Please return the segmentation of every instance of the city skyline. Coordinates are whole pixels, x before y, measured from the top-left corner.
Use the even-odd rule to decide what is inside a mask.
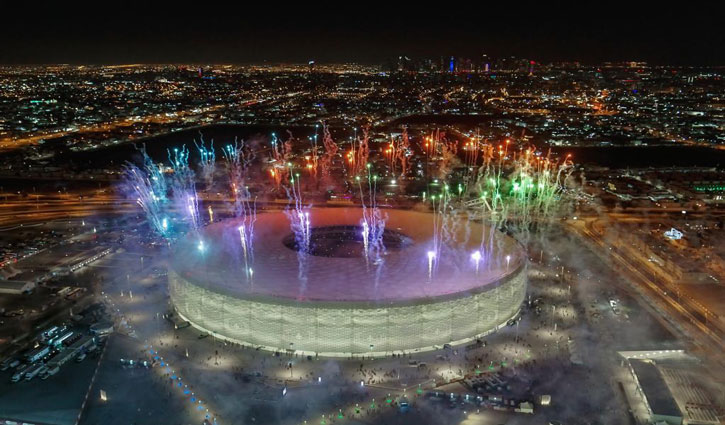
[[[7,47],[0,51],[0,64],[68,63],[79,64],[168,63],[244,63],[317,61],[326,63],[351,62],[378,64],[392,57],[407,55],[411,57],[456,56],[476,57],[482,55],[524,57],[543,62],[576,61],[588,64],[617,61],[645,61],[660,65],[720,66],[725,64],[724,37],[718,23],[718,9],[712,6],[669,9],[653,5],[609,4],[608,8],[592,5],[553,4],[521,7],[516,9],[465,6],[463,10],[452,9],[431,13],[409,8],[391,6],[380,15],[377,9],[338,11],[332,7],[308,8],[294,7],[277,10],[255,4],[240,12],[217,13],[220,9],[212,5],[193,9],[153,6],[120,8],[111,13],[94,13],[93,7],[76,5],[62,6],[47,3],[32,11],[34,18],[32,23],[22,19],[6,21],[0,31]]]

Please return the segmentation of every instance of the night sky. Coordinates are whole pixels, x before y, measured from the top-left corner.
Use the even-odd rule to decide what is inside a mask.
[[[645,60],[655,64],[690,65],[725,65],[725,34],[722,11],[711,4],[687,1],[673,4],[663,1],[646,6],[600,1],[588,6],[558,3],[532,8],[521,2],[510,2],[513,6],[506,10],[476,5],[489,2],[438,2],[438,6],[421,1],[412,6],[396,7],[386,2],[338,2],[322,6],[304,2],[308,7],[288,7],[281,1],[269,1],[267,7],[248,5],[241,1],[230,7],[199,0],[192,3],[179,2],[150,7],[150,3],[102,2],[73,6],[68,2],[29,2],[18,11],[6,9],[0,26],[0,64],[37,63],[158,63],[167,62],[224,63],[305,62],[311,59],[321,62],[356,62],[378,64],[402,54],[415,58],[451,55],[475,58],[484,53],[494,56],[518,56],[544,62],[564,60],[591,63],[626,60]]]

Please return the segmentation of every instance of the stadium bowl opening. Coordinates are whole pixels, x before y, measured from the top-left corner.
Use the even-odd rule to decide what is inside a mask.
[[[283,244],[290,249],[297,251],[304,251],[313,256],[334,257],[343,258],[364,257],[365,247],[366,231],[363,226],[341,225],[314,227],[310,229],[310,241],[308,249],[304,249],[297,237],[293,232],[283,239]],[[395,251],[403,249],[412,243],[412,239],[395,230],[384,229],[380,236],[386,251]]]
[[[310,213],[309,249],[305,251],[291,230],[288,216],[280,210],[258,213],[252,238],[245,253],[240,242],[239,220],[229,220],[209,225],[197,235],[189,235],[176,244],[170,261],[169,280],[171,299],[179,315],[199,329],[229,341],[275,351],[288,350],[322,356],[345,357],[352,355],[383,356],[391,353],[423,351],[468,341],[495,331],[518,313],[526,291],[526,259],[521,245],[512,238],[496,230],[474,222],[445,229],[445,234],[433,231],[447,225],[430,213],[406,210],[383,210],[386,231],[382,235],[384,249],[373,255],[365,249],[362,234],[363,211],[358,208],[311,208]],[[196,248],[201,239],[205,247],[203,253]]]

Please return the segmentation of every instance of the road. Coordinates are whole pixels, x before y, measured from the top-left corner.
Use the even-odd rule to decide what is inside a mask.
[[[124,213],[131,213],[138,210],[138,206],[129,200],[103,193],[90,197],[70,195],[30,195],[25,198],[16,197],[12,198],[5,197],[5,201],[0,203],[0,228],[24,224],[62,219],[79,218],[105,214]]]

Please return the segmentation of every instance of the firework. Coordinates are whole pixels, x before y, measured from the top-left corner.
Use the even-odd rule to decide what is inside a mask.
[[[436,252],[434,251],[429,251],[427,252],[428,266],[428,278],[430,279],[432,278],[433,266],[434,261],[436,258]]]
[[[421,269],[427,266],[429,280],[450,263],[477,272],[512,266],[511,259],[497,255],[495,232],[503,228],[525,243],[530,229],[549,223],[565,206],[567,180],[574,168],[569,158],[559,160],[508,139],[496,144],[483,139],[479,134],[467,135],[460,141],[453,140],[442,131],[434,130],[417,141],[413,148],[407,128],[386,138],[379,157],[370,157],[370,127],[355,132],[344,152],[331,136],[330,128],[324,123],[315,127],[314,135],[300,141],[291,135],[283,143],[273,132],[268,145],[259,150],[263,155],[261,169],[272,177],[277,194],[287,193],[285,213],[296,244],[301,296],[306,285],[313,240],[311,208],[315,190],[344,187],[360,199],[359,237],[366,267],[380,277],[388,253],[384,242],[388,215],[377,202],[390,194],[377,186],[384,181],[383,189],[418,176],[427,185],[422,195],[424,205],[432,211],[432,236],[421,256]],[[250,192],[251,179],[255,154],[245,142],[236,140],[220,149],[223,155],[223,168],[217,170],[213,144],[206,148],[203,138],[196,146],[200,158],[193,171],[189,164],[189,150],[184,146],[168,151],[168,167],[156,164],[144,153],[143,167],[128,165],[125,170],[126,178],[155,233],[167,238],[185,231],[197,232],[206,222],[206,210],[209,223],[217,222],[230,212],[238,223],[231,231],[247,281],[252,282],[254,262],[256,199]],[[425,163],[413,176],[410,159],[415,151],[424,153]],[[225,193],[222,205],[202,205],[206,199]],[[343,157],[342,181],[335,181],[336,159]],[[199,253],[208,249],[199,236]],[[226,183],[228,189],[215,189],[211,185]],[[488,226],[470,226],[473,220],[484,222]]]
[[[301,283],[300,290],[301,297],[306,287],[308,267],[308,259],[310,244],[310,225],[309,206],[303,205],[299,174],[294,174],[290,179],[290,185],[285,187],[288,198],[288,204],[285,210],[285,214],[288,218],[290,223],[290,227],[295,237],[295,241],[297,246],[298,270],[298,276]]]
[[[209,148],[206,147],[203,138],[201,138],[200,143],[194,142],[195,145],[199,154],[199,167],[201,178],[205,183],[207,188],[211,188],[213,181],[216,163],[215,152],[212,139]]]
[[[201,224],[199,213],[199,200],[196,190],[195,172],[189,166],[189,150],[184,146],[181,148],[174,148],[173,151],[168,151],[169,162],[173,171],[170,180],[170,186],[173,197],[177,204],[177,210],[181,211],[185,214],[190,227],[194,231],[198,230]]]
[[[143,210],[152,229],[159,235],[167,238],[169,230],[168,219],[163,216],[163,202],[165,198],[160,194],[155,193],[156,186],[154,184],[145,172],[137,167],[130,164],[125,167],[125,176],[126,180],[136,195],[136,202]]]
[[[149,156],[143,146],[140,150],[143,157],[143,168],[136,167],[135,165],[128,163],[124,166],[124,173],[126,181],[136,195],[136,202],[144,211],[152,229],[160,236],[167,238],[170,232],[168,219],[165,215],[165,208],[167,200],[167,185],[162,166],[154,162]]]
[[[478,251],[474,251],[471,255],[471,259],[474,261],[475,265],[476,273],[478,273],[479,269],[479,265],[482,257],[481,252],[477,250]]]
[[[331,167],[333,159],[337,156],[338,147],[332,138],[329,128],[326,123],[323,123],[323,144],[325,151],[325,153],[320,161],[322,182],[327,186],[332,185]]]
[[[253,245],[254,235],[254,226],[256,219],[256,203],[253,199],[246,184],[248,176],[248,168],[254,157],[253,153],[245,149],[244,141],[235,140],[233,144],[228,145],[222,150],[226,166],[228,181],[233,207],[234,216],[242,222],[238,228],[245,267],[245,274],[250,281],[253,274],[251,267],[253,263],[254,255]]]

